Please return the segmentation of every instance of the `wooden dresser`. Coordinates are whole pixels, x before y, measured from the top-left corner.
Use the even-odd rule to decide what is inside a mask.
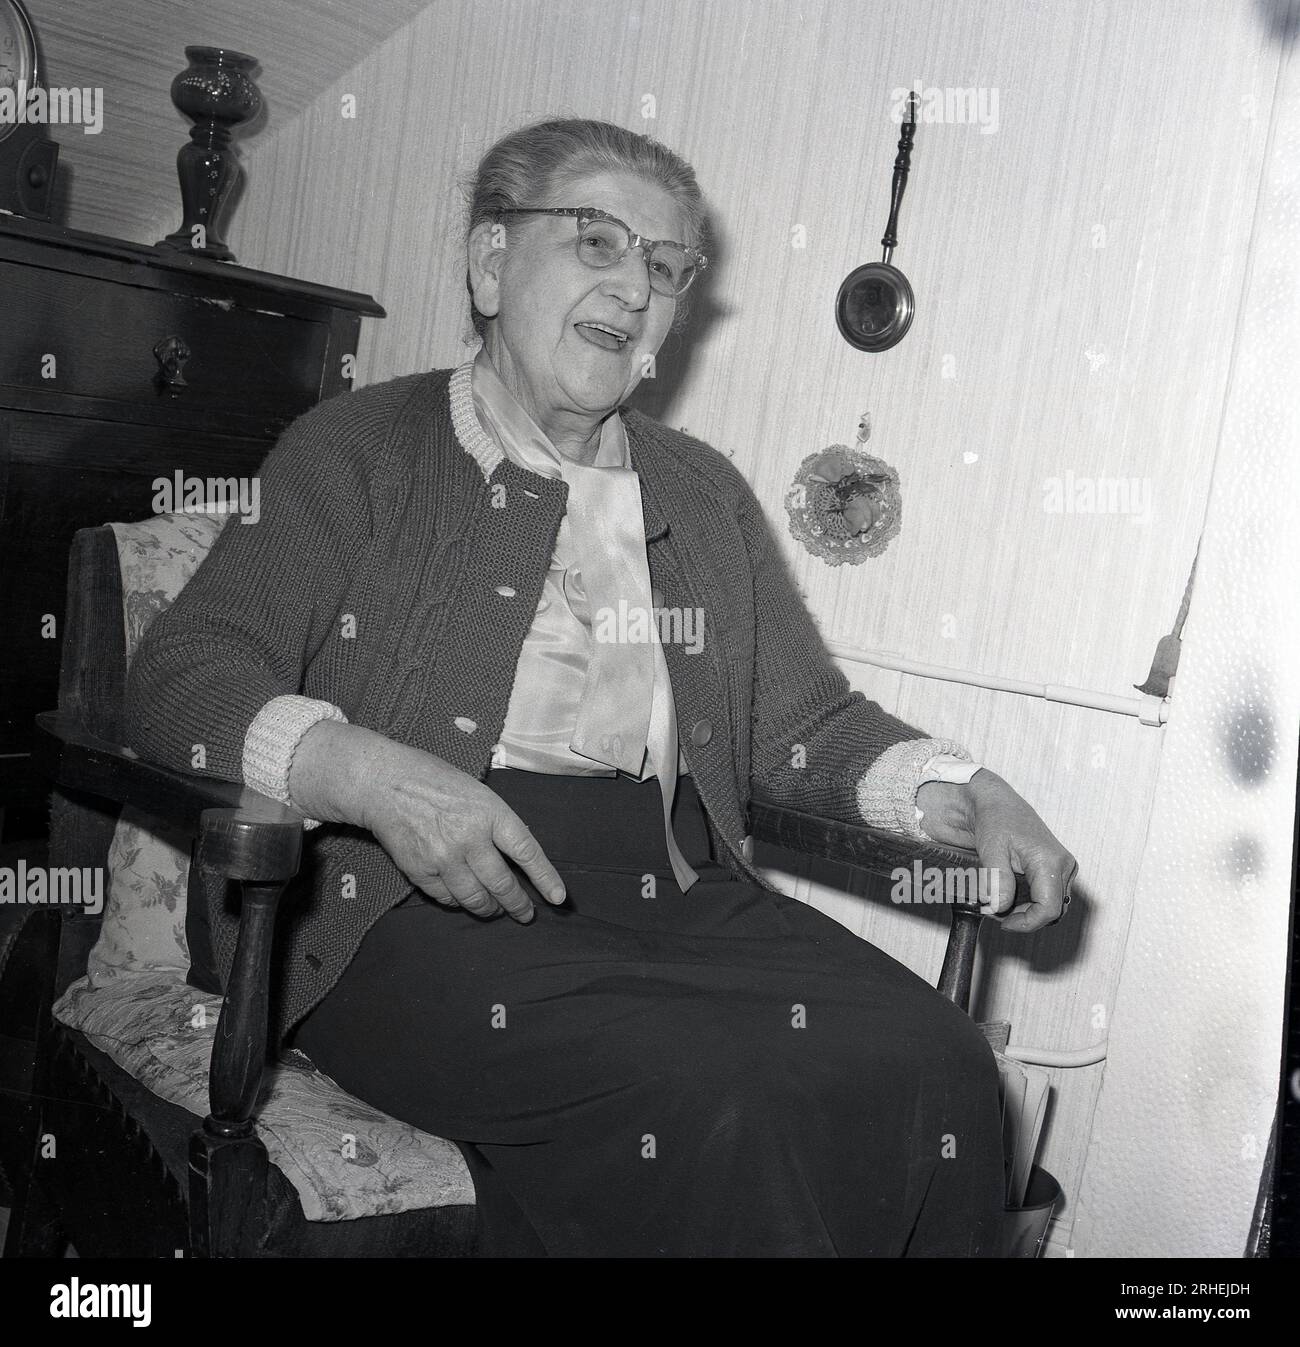
[[[27,770],[33,716],[56,705],[67,554],[74,530],[88,525],[141,519],[154,513],[154,482],[157,478],[250,476],[287,423],[325,397],[347,390],[362,317],[385,315],[371,297],[13,217],[0,216],[0,655],[0,811],[28,816],[42,809],[45,789]]]

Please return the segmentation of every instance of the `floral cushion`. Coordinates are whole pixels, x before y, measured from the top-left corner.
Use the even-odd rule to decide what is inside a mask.
[[[192,841],[183,828],[174,828],[146,813],[126,805],[120,813],[108,855],[108,883],[98,939],[88,957],[88,977],[92,986],[104,986],[122,974],[146,969],[174,971],[183,980],[190,964],[185,932],[186,896]]]
[[[191,854],[191,839],[152,816],[126,806],[120,813],[109,855],[107,891],[99,937],[88,959],[88,974],[94,987],[104,985],[123,972],[145,969],[188,970],[190,960],[185,935],[186,888]],[[156,614],[169,607],[216,540],[231,515],[216,513],[159,515],[137,523],[111,525],[116,537],[123,590],[126,658],[128,668],[144,629]]]
[[[290,1053],[268,1068],[255,1125],[270,1158],[296,1188],[307,1220],[332,1221],[474,1202],[474,1187],[457,1146],[392,1118],[346,1094],[301,1053]],[[157,1096],[202,1117],[209,1112],[208,1067],[222,1001],[185,984],[182,973],[121,970],[111,983],[95,988],[86,977],[73,983],[52,1009],[56,1020],[85,1034],[91,1043]]]

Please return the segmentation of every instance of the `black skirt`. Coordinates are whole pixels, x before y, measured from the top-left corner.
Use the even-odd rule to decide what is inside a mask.
[[[496,1255],[609,1256],[976,1256],[996,1253],[1003,1171],[995,1064],[979,1027],[920,978],[816,909],[736,879],[711,859],[703,809],[690,778],[682,778],[673,820],[680,846],[702,878],[683,895],[667,861],[658,783],[495,770],[487,782],[524,819],[565,880],[569,898],[558,908],[536,898],[536,919],[524,926],[503,915],[486,921],[413,894],[375,924],[336,987],[299,1026],[294,1042],[349,1093],[422,1129],[458,1141],[475,1179],[482,1251]]]

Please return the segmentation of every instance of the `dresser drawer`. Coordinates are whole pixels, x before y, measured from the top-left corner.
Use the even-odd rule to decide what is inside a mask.
[[[201,297],[0,260],[0,290],[9,314],[21,313],[24,321],[0,323],[0,389],[17,390],[29,398],[43,394],[121,404],[136,410],[152,406],[171,420],[219,409],[240,432],[273,434],[319,401],[331,330],[326,323],[240,305],[234,299]],[[178,339],[190,353],[181,367],[181,382],[164,389],[155,346],[169,338]]]

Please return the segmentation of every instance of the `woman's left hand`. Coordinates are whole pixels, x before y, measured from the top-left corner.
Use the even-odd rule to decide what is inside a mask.
[[[984,767],[965,785],[946,782],[925,782],[917,791],[916,804],[923,812],[920,828],[938,843],[976,851],[988,875],[988,892],[996,895],[996,914],[1010,913],[1001,924],[1007,930],[1029,933],[1060,921],[1068,904],[1070,887],[1078,867],[1075,857],[1062,845],[1030,805],[1008,783]],[[1029,901],[1015,903],[1016,875],[1023,875],[1029,887]]]

